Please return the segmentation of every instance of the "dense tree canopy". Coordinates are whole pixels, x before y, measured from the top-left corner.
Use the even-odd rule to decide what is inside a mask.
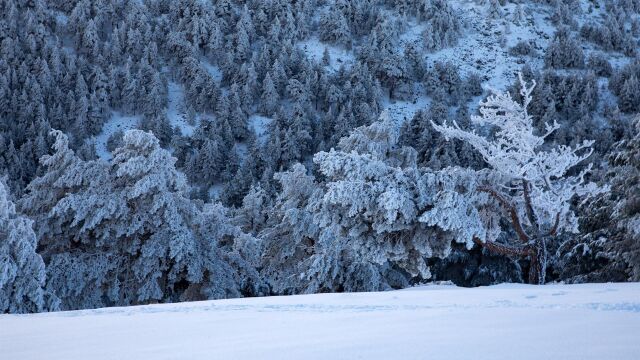
[[[454,280],[461,285],[479,285],[502,281],[524,281],[532,273],[539,281],[638,280],[636,184],[637,113],[640,109],[640,63],[636,57],[640,33],[638,1],[517,1],[374,0],[52,1],[0,1],[0,292],[0,312],[26,312],[269,294],[399,288],[431,280]],[[498,246],[520,256],[502,257],[481,249]],[[515,79],[518,72],[537,85],[533,90]],[[548,270],[529,271],[545,257]],[[557,241],[541,240],[549,232]],[[513,228],[513,214],[521,225]]]

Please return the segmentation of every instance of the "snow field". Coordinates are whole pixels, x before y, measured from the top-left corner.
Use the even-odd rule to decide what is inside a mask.
[[[3,359],[155,359],[493,359],[637,359],[640,352],[640,283],[533,286],[510,284],[470,289],[444,285],[434,285],[389,292],[326,294],[237,299],[26,315],[0,315],[0,347]]]

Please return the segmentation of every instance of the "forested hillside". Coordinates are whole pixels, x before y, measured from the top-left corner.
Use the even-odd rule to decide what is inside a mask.
[[[4,0],[0,2],[0,312],[29,312],[266,295],[395,289],[434,280],[450,280],[463,287],[510,282],[640,281],[640,0],[80,0]]]

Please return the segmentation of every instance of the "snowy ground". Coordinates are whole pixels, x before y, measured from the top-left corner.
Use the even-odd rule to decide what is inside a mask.
[[[114,111],[111,117],[103,126],[102,131],[99,135],[95,137],[96,151],[97,155],[100,159],[107,160],[111,159],[112,157],[111,153],[107,149],[107,142],[112,134],[118,131],[126,132],[128,130],[134,129],[138,128],[140,117],[138,116],[126,116]]]
[[[489,19],[486,6],[468,1],[458,3],[458,8],[462,11],[467,27],[463,36],[454,46],[426,55],[427,64],[432,64],[437,61],[452,62],[457,65],[462,75],[472,72],[477,72],[485,77],[484,88],[504,91],[515,80],[517,73],[525,62],[534,68],[542,68],[542,51],[547,45],[555,30],[548,20],[547,7],[538,4],[534,6],[525,8],[525,18],[519,26],[511,22],[516,5],[503,6],[503,16],[499,19]],[[519,58],[508,54],[508,49],[523,40],[534,40],[539,55],[534,57]],[[501,39],[504,35],[506,46],[502,46]],[[508,32],[505,27],[508,22],[510,27]],[[420,38],[420,33],[416,33],[416,37]],[[410,37],[404,41],[411,41]]]
[[[311,38],[299,43],[299,46],[308,57],[314,61],[321,63],[325,48],[329,51],[330,62],[328,68],[331,72],[339,70],[341,66],[349,67],[354,62],[355,58],[353,52],[342,47],[325,43],[314,37]]]
[[[268,125],[271,123],[272,119],[256,114],[249,116],[248,122],[250,126],[254,131],[258,139],[263,142],[267,140],[268,134]]]
[[[400,127],[405,121],[410,121],[418,110],[426,110],[431,102],[431,100],[425,93],[422,84],[413,84],[413,86],[407,86],[402,90],[409,90],[405,100],[399,99],[390,100],[388,96],[385,95],[383,101],[384,110]]]
[[[219,67],[212,64],[207,60],[205,59],[201,59],[201,63],[204,67],[210,74],[213,78],[217,85],[220,85],[223,76],[222,72]]]
[[[174,82],[168,82],[168,102],[167,117],[171,125],[180,129],[182,135],[187,136],[191,136],[195,128],[195,123],[190,125],[187,119],[187,115],[185,112],[183,107],[184,103],[184,90],[182,85]]]
[[[453,63],[464,77],[473,72],[481,74],[484,78],[483,86],[488,90],[506,90],[515,80],[518,72],[525,62],[536,69],[542,68],[543,62],[542,55],[555,29],[549,22],[549,8],[540,4],[530,7],[525,7],[526,11],[525,19],[517,25],[511,21],[516,8],[514,4],[503,7],[503,17],[499,19],[488,19],[486,6],[473,1],[461,1],[450,3],[454,8],[460,11],[465,28],[464,33],[456,44],[435,52],[425,51],[423,34],[425,24],[409,18],[403,33],[399,37],[400,52],[410,45],[422,52],[423,59],[429,68],[437,61]],[[400,123],[411,119],[417,110],[424,109],[429,105],[430,100],[422,87],[414,84],[413,89],[409,91],[408,99],[390,101],[386,97],[383,103],[388,114]],[[537,53],[533,56],[519,57],[510,55],[507,50],[521,41],[534,41]],[[503,36],[505,41],[504,47],[500,42]],[[505,27],[508,22],[509,30]],[[473,106],[470,110],[476,110]]]
[[[640,283],[619,284],[549,285],[545,286],[507,285],[470,289],[441,285],[378,293],[330,294],[226,300],[32,315],[0,315],[0,358],[16,360],[31,359],[373,359],[638,359],[640,345]]]

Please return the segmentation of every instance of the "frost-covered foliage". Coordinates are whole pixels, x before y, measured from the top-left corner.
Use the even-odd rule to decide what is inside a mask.
[[[480,168],[484,166],[484,162],[478,154],[466,143],[455,143],[444,140],[446,139],[432,127],[431,121],[443,121],[450,118],[447,109],[446,105],[439,101],[435,101],[425,111],[421,110],[417,111],[412,119],[403,124],[401,129],[400,144],[414,148],[417,152],[418,164],[429,168],[433,170],[438,170],[452,166],[468,166],[474,168]],[[468,124],[469,120],[466,106],[462,105],[458,110],[456,117],[458,124]]]
[[[614,145],[614,150],[609,158],[612,167],[602,172],[606,172],[603,178],[611,187],[611,192],[600,195],[584,204],[580,209],[585,215],[581,221],[584,235],[577,238],[570,238],[558,249],[559,261],[557,268],[562,277],[574,282],[595,281],[599,282],[620,281],[640,281],[640,118],[636,118],[632,126],[632,131]]]
[[[484,221],[501,210],[490,194],[473,192],[477,184],[506,181],[488,167],[482,155],[466,142],[448,142],[430,124],[454,120],[465,130],[487,89],[507,90],[520,103],[519,85],[508,87],[521,64],[525,79],[538,81],[528,108],[535,133],[546,133],[545,123],[560,125],[539,149],[546,152],[559,146],[580,147],[585,139],[595,139],[591,181],[614,184],[609,174],[615,142],[629,138],[631,119],[640,109],[640,73],[637,59],[640,24],[638,1],[479,0],[469,1],[423,0],[235,0],[55,1],[0,1],[0,173],[20,210],[33,220],[40,254],[47,265],[48,287],[61,294],[64,308],[178,300],[263,293],[257,271],[269,280],[270,293],[395,287],[422,279],[418,258],[437,265],[429,270],[439,279],[464,266],[464,285],[520,278],[527,261],[496,260],[485,252],[458,244],[450,262],[416,255],[409,238],[426,226],[457,240],[453,229],[477,216]],[[384,164],[376,178],[361,179],[381,187],[394,168],[433,192],[429,205],[415,205],[419,217],[429,210],[434,218],[409,226],[411,215],[397,209],[408,229],[378,231],[384,211],[369,203],[363,213],[320,224],[320,208],[342,214],[351,206],[344,198],[329,204],[324,196],[341,182],[360,179],[358,174],[341,168],[321,170],[321,165],[348,159],[365,164]],[[324,257],[320,235],[360,224],[371,231],[352,230],[363,262],[350,263],[355,253],[345,241],[350,235],[341,234],[342,259],[312,284],[300,276],[312,267],[307,259]],[[401,131],[396,147],[383,157],[372,148],[341,147],[340,141],[376,121],[385,109]],[[589,279],[557,262],[549,273],[557,279]],[[570,262],[592,263],[591,272],[603,271],[606,261],[591,261],[589,252],[575,252]],[[132,140],[125,145],[125,131],[134,128],[152,133],[160,141]],[[381,238],[399,233],[406,249],[389,251]],[[402,146],[416,150],[416,165],[398,163]],[[221,232],[209,236],[200,228],[206,216],[212,216]],[[444,216],[452,205],[471,209],[466,218],[454,219]],[[583,226],[617,234],[617,221],[595,226],[584,220]],[[364,237],[384,244],[363,250]],[[593,216],[573,200],[583,219]],[[604,207],[623,206],[620,196]],[[131,168],[136,163],[150,161],[142,170]],[[58,128],[67,138],[47,135]],[[567,173],[575,177],[582,168],[580,164]],[[565,234],[561,241],[581,239]],[[624,280],[628,270],[616,271]],[[502,237],[514,235],[500,228]],[[212,284],[212,271],[220,280]]]
[[[612,202],[612,210],[611,217],[620,221],[614,221],[619,232],[614,236],[608,247],[610,258],[616,261],[623,260],[626,265],[625,272],[628,276],[627,281],[640,281],[640,119],[636,116],[630,136],[616,144],[614,153],[609,157],[615,168],[611,170],[615,177],[612,183],[614,198]]]
[[[270,216],[265,228],[259,235],[262,241],[263,250],[262,259],[262,273],[269,281],[272,291],[279,293],[292,293],[303,291],[308,281],[301,276],[305,270],[309,258],[315,251],[315,245],[319,230],[314,221],[314,214],[307,210],[310,201],[321,195],[313,176],[308,175],[304,166],[296,163],[289,171],[276,173],[274,177],[281,185],[282,190],[278,195],[272,208],[267,212]],[[249,210],[243,206],[243,212]],[[250,224],[245,219],[245,224]]]
[[[595,113],[598,109],[598,105],[601,100],[598,89],[598,77],[592,72],[577,74],[572,73],[564,74],[546,70],[540,74],[529,74],[528,81],[536,81],[537,85],[531,95],[532,99],[528,107],[529,114],[533,117],[534,125],[537,131],[545,132],[545,123],[559,122],[560,128],[549,135],[546,140],[550,143],[561,145],[577,145],[587,139],[597,140],[594,145],[596,151],[606,149],[617,139],[612,133],[613,126],[603,126]],[[513,97],[519,99],[520,84],[516,84],[511,91]]]
[[[220,205],[208,205],[203,208],[188,198],[189,188],[183,175],[175,169],[175,158],[159,147],[158,140],[150,134],[136,130],[125,132],[121,146],[114,151],[114,158],[108,163],[100,161],[81,161],[67,146],[67,139],[62,133],[56,132],[55,154],[42,158],[47,172],[29,185],[21,206],[32,216],[39,218],[36,225],[47,266],[49,289],[61,298],[63,308],[69,309],[132,304],[184,299],[201,299],[240,296],[245,289],[251,291],[251,284],[256,278],[243,255],[255,255],[250,247],[253,240],[228,223],[224,210]]]
[[[45,265],[40,255],[36,252],[37,246],[37,239],[32,227],[32,220],[16,213],[15,205],[11,200],[6,186],[0,178],[0,313],[20,313],[37,312],[45,310],[55,310],[57,306],[56,299],[46,292],[44,288],[46,278]]]
[[[352,39],[352,36],[349,24],[345,15],[341,12],[339,7],[335,6],[322,14],[320,18],[320,38],[325,41],[336,43],[342,45],[349,45]]]
[[[413,279],[428,279],[431,275],[426,262],[427,258],[447,255],[452,238],[434,228],[418,222],[419,215],[432,203],[433,195],[428,185],[431,180],[421,173],[416,164],[416,155],[414,149],[398,146],[399,131],[389,118],[384,117],[370,126],[358,128],[349,136],[342,139],[339,144],[340,149],[317,153],[314,160],[325,181],[321,186],[314,185],[313,177],[305,174],[305,168],[298,164],[292,171],[278,175],[283,187],[276,211],[282,211],[281,220],[270,232],[281,231],[280,236],[266,242],[268,269],[276,266],[281,268],[272,271],[279,274],[277,285],[289,291],[295,290],[304,292],[378,290],[407,285]]]
[[[624,112],[632,113],[640,111],[640,60],[637,59],[623,67],[614,73],[609,82],[609,87],[614,94],[618,96],[620,109]]]
[[[617,50],[629,56],[634,56],[637,51],[637,42],[634,38],[631,32],[626,29],[625,22],[624,20],[620,21],[615,16],[607,15],[606,19],[602,25],[598,24],[584,24],[580,30],[580,35],[589,40],[599,45],[605,50]]]
[[[417,1],[417,10],[419,18],[426,20],[426,26],[422,34],[425,48],[429,50],[437,50],[454,45],[458,40],[463,30],[464,26],[461,14],[453,9],[447,1],[441,0],[431,0],[427,1]]]
[[[414,16],[424,23],[424,28],[421,34],[421,44],[424,49],[430,51],[435,51],[447,47],[455,45],[457,41],[462,35],[464,27],[464,17],[463,13],[453,6],[450,2],[443,0],[418,0],[420,1],[408,0],[397,1],[391,0],[384,1],[393,7],[403,16]]]
[[[472,123],[490,128],[491,135],[481,135],[475,131],[463,130],[455,122],[453,126],[433,124],[435,128],[447,137],[465,141],[481,154],[490,167],[491,176],[486,183],[476,182],[474,191],[485,194],[500,204],[520,241],[520,246],[508,246],[495,242],[502,232],[496,218],[480,219],[461,228],[466,237],[473,237],[477,243],[506,254],[530,256],[531,260],[530,281],[544,283],[546,262],[546,240],[565,231],[578,232],[578,224],[570,201],[577,197],[585,199],[608,190],[584,179],[591,169],[590,165],[574,174],[568,172],[590,156],[592,141],[586,141],[574,147],[565,146],[543,147],[546,137],[559,128],[559,123],[545,124],[545,131],[542,135],[535,134],[532,118],[527,111],[535,83],[529,88],[520,77],[522,104],[515,102],[508,93],[497,93],[481,103],[480,116],[471,116]]]
[[[584,53],[578,42],[572,36],[568,30],[563,28],[557,31],[552,42],[551,42],[546,51],[545,60],[545,66],[557,69],[572,68],[582,68],[584,65]]]

